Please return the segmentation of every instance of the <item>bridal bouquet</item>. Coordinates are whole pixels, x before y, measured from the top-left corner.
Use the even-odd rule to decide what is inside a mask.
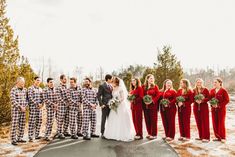
[[[194,98],[196,102],[199,101],[201,101],[205,98],[203,94],[199,94],[194,97]],[[200,111],[200,107],[201,109],[200,104],[200,103],[198,103],[198,111]]]
[[[168,107],[168,106],[170,102],[168,99],[162,99],[160,102],[160,104],[164,106],[164,107]]]
[[[200,101],[201,101],[205,98],[203,94],[199,94],[194,97],[195,101],[199,100]]]
[[[180,96],[176,98],[176,101],[179,102],[185,102],[185,98],[182,96]]]
[[[135,100],[136,96],[133,94],[129,94],[127,98],[128,100],[132,102],[133,101]]]
[[[117,111],[117,109],[120,103],[120,100],[118,98],[114,98],[110,100],[108,104],[110,109],[115,111],[116,113]]]
[[[145,95],[143,98],[143,102],[147,105],[151,104],[153,101],[151,96],[149,95]]]
[[[219,100],[215,98],[213,98],[208,102],[210,103],[212,107],[217,107],[219,102]]]

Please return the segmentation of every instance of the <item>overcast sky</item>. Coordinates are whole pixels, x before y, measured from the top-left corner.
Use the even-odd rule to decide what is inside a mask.
[[[21,53],[29,58],[30,62],[36,71],[39,67],[39,60],[43,57],[46,59],[51,58],[54,65],[61,71],[66,72],[70,72],[77,66],[82,66],[87,73],[94,72],[100,66],[104,67],[104,70],[108,72],[119,69],[123,65],[135,64],[152,65],[157,56],[157,48],[162,48],[163,45],[171,45],[175,53],[185,69],[192,68],[204,68],[208,66],[223,67],[235,67],[235,60],[234,56],[235,50],[235,0],[121,0],[17,0],[7,0],[8,4],[7,11],[7,15],[14,30],[16,35],[19,35],[19,41]]]

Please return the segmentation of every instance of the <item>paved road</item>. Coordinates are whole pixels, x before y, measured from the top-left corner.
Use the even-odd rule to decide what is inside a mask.
[[[147,140],[143,140],[130,142],[120,142],[111,140],[97,139],[93,139],[90,141],[85,141],[81,139],[79,140],[73,140],[68,138],[64,140],[59,140],[57,139],[53,141],[48,145],[38,152],[34,157],[177,157],[177,154],[165,141],[157,139],[152,141]]]
[[[144,139],[144,140],[129,142],[120,142],[112,140],[106,140],[98,138],[99,139],[93,139],[90,141],[85,141],[80,138],[79,140],[73,140],[69,138],[62,140],[56,139],[49,144],[37,153],[34,157],[174,157],[178,156],[176,152],[164,141],[160,139],[161,137],[158,139],[151,141]],[[100,109],[97,109],[97,126],[96,133],[99,134],[100,129],[101,113]],[[147,135],[146,130],[144,127],[144,135]]]

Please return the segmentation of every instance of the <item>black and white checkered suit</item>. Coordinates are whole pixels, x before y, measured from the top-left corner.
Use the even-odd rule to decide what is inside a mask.
[[[96,130],[96,111],[91,108],[91,104],[95,104],[98,105],[97,92],[94,88],[83,88],[82,91],[82,97],[83,111],[82,128],[82,132],[83,136],[88,136],[89,124],[90,122],[91,124],[91,134],[94,134]]]
[[[70,98],[69,115],[69,123],[70,131],[72,135],[76,135],[77,133],[76,129],[80,129],[78,128],[80,127],[81,130],[81,126],[80,122],[81,122],[80,116],[82,115],[78,115],[79,111],[80,109],[81,111],[81,104],[82,96],[82,92],[80,87],[75,87],[77,88],[70,87],[69,90],[70,94]],[[77,125],[78,123],[79,125],[78,127]],[[79,120],[78,118],[79,116]]]
[[[15,142],[22,139],[24,135],[26,113],[21,111],[21,107],[26,107],[28,106],[27,95],[27,90],[26,88],[20,89],[16,87],[15,87],[11,89],[10,95],[12,106],[11,113],[12,117],[11,132],[11,140]]]
[[[53,123],[55,115],[56,109],[55,105],[58,104],[59,104],[59,99],[60,99],[58,94],[55,89],[56,88],[49,88],[47,87],[43,89],[42,98],[43,96],[43,101],[46,106],[47,113],[47,117],[46,128],[45,137],[50,137],[52,130]]]
[[[57,133],[60,134],[65,134],[63,133],[68,132],[69,120],[69,99],[70,101],[69,95],[69,91],[66,86],[67,85],[64,85],[60,84],[57,88],[57,90],[56,88],[58,94],[59,94],[60,99],[58,108],[57,117],[58,115],[57,120]]]
[[[34,85],[28,88],[29,111],[29,124],[28,122],[29,128],[28,133],[29,139],[33,139],[34,133],[35,135],[35,137],[39,137],[41,125],[42,123],[42,112],[40,108],[39,110],[39,104],[42,104],[42,89],[39,87],[35,87]]]

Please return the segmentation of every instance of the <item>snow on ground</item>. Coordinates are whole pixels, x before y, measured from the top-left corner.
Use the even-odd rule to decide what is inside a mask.
[[[191,141],[187,142],[181,142],[177,140],[178,136],[179,138],[179,133],[178,120],[176,120],[176,138],[177,139],[172,142],[169,143],[176,151],[178,153],[183,157],[194,156],[211,156],[226,157],[235,156],[235,104],[235,95],[230,97],[231,98],[231,102],[230,103],[227,107],[226,123],[227,133],[227,139],[226,143],[217,142],[211,141],[208,143],[203,143],[199,141],[194,140],[198,135],[196,124],[194,119],[194,115],[192,113],[191,120],[191,131],[192,137]],[[212,126],[212,122],[211,115],[210,113],[210,126],[211,130],[210,131],[212,140],[214,137]]]
[[[203,143],[199,141],[194,140],[198,135],[196,126],[193,113],[191,119],[191,128],[192,140],[187,142],[181,142],[177,140],[179,134],[178,119],[176,119],[176,135],[175,140],[169,143],[176,151],[181,157],[198,157],[196,156],[205,157],[211,156],[216,157],[226,157],[235,156],[235,104],[235,95],[231,97],[231,103],[227,107],[227,116],[226,120],[227,134],[227,139],[226,143],[216,142],[211,141],[208,143]],[[32,143],[21,144],[17,146],[13,146],[10,144],[9,133],[9,126],[2,126],[0,129],[0,157],[32,157],[39,150],[48,143],[41,140],[38,140]],[[164,137],[164,132],[161,120],[160,113],[159,115],[158,132],[159,136],[158,138]],[[46,115],[45,114],[45,109],[44,109],[42,129],[44,133],[46,120],[45,119]],[[215,138],[214,137],[212,128],[212,124],[210,124],[211,130],[211,139]],[[56,124],[53,127],[53,135],[55,133]],[[97,133],[99,133],[99,123],[98,126]],[[26,131],[25,139],[27,140],[27,133]],[[100,120],[100,116],[98,116],[98,123]],[[211,121],[211,114],[210,116],[210,123]],[[100,114],[99,111],[98,109],[98,114]]]

